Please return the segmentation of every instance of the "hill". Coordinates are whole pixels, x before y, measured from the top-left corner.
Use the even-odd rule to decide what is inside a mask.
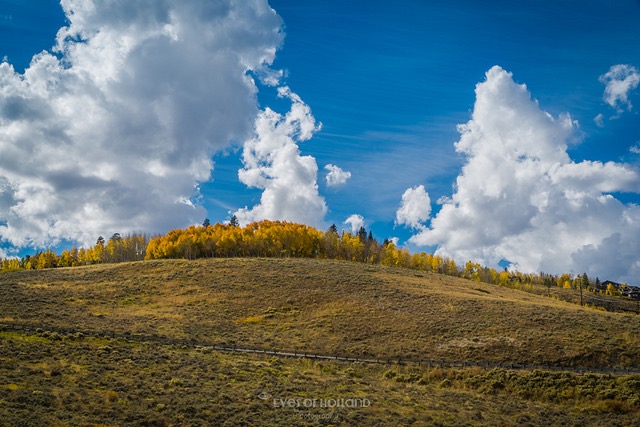
[[[139,425],[145,420],[155,420],[153,425],[180,425],[179,418],[192,425],[232,423],[287,425],[292,419],[309,425],[367,423],[387,419],[406,426],[431,418],[431,423],[492,425],[534,423],[538,415],[550,411],[560,421],[568,419],[598,425],[604,413],[630,425],[636,423],[640,402],[640,376],[613,378],[590,374],[582,376],[566,373],[461,370],[419,367],[353,365],[211,352],[205,348],[108,338],[109,334],[160,336],[176,340],[317,353],[600,368],[640,368],[640,315],[603,312],[503,287],[425,272],[334,260],[235,258],[194,260],[162,260],[6,273],[0,276],[0,324],[28,324],[41,329],[37,334],[2,331],[0,376],[8,379],[0,387],[0,412],[21,418],[42,406],[74,419],[71,424]],[[369,398],[370,407],[341,409],[335,420],[322,419],[330,408],[279,407],[273,396],[317,398]],[[81,331],[88,336],[50,333],[57,328]],[[457,416],[452,416],[451,409],[463,407]],[[98,399],[95,415],[88,409]],[[385,410],[401,418],[386,418]],[[78,411],[63,409],[76,404]]]

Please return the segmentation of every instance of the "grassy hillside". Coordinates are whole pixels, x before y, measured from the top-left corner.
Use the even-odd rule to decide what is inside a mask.
[[[0,322],[26,323],[43,327],[41,334],[0,332],[0,425],[8,420],[29,425],[324,425],[366,424],[371,425],[505,425],[577,423],[588,425],[636,425],[640,419],[640,377],[579,376],[563,373],[428,369],[423,367],[369,366],[215,353],[206,349],[47,333],[46,327],[62,327],[86,331],[160,335],[179,339],[335,354],[414,357],[438,359],[588,367],[640,367],[640,316],[598,311],[523,292],[441,275],[338,261],[301,259],[211,259],[194,261],[167,260],[0,274]],[[359,408],[278,407],[277,400],[290,398],[368,398],[371,405]]]
[[[86,330],[157,334],[169,337],[219,343],[361,355],[418,357],[574,366],[640,367],[640,315],[602,312],[510,289],[434,274],[348,262],[302,259],[210,259],[194,261],[169,260],[14,273],[0,275],[0,320],[70,327]]]

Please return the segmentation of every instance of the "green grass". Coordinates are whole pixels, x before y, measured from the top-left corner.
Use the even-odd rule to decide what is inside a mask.
[[[589,367],[640,367],[640,315],[604,312],[511,289],[439,275],[348,262],[301,259],[214,259],[193,261],[168,260],[0,274],[0,321],[91,331],[159,335],[178,339],[347,355],[398,356],[440,359]],[[370,366],[220,353],[207,349],[69,335],[44,331],[34,334],[0,331],[0,425],[108,425],[112,426],[159,425],[637,425],[640,421],[640,375],[615,377],[548,372],[466,369],[462,370],[401,366]],[[274,399],[369,399],[369,407],[339,408],[274,407]]]

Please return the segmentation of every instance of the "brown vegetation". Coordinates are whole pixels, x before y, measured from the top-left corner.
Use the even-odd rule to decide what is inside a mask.
[[[44,322],[51,326],[74,326],[81,330],[160,335],[173,338],[281,349],[302,349],[318,353],[418,357],[441,359],[590,367],[640,367],[640,338],[634,333],[640,326],[640,317],[632,314],[608,313],[506,288],[430,273],[380,266],[329,260],[235,258],[231,259],[165,260],[0,274],[0,321],[31,323]]]
[[[235,258],[231,259],[161,260],[0,274],[0,321],[94,331],[160,335],[188,340],[333,353],[420,357],[573,366],[638,367],[640,316],[603,312],[503,287],[420,271],[332,260]],[[640,376],[612,377],[538,371],[463,370],[402,366],[372,366],[218,353],[202,348],[48,332],[46,328],[36,334],[0,332],[0,425],[159,425],[563,425],[637,425],[640,407]],[[332,409],[279,406],[275,399],[369,399],[369,407]]]

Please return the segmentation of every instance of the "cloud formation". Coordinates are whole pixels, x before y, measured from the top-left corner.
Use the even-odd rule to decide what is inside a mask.
[[[360,228],[364,226],[365,222],[364,218],[362,215],[358,214],[354,214],[350,216],[349,216],[343,223],[350,226],[351,227],[351,231],[354,235],[358,232]]]
[[[198,195],[198,183],[209,180],[213,166],[210,156],[233,141],[249,138],[257,112],[256,88],[247,71],[272,75],[266,70],[282,40],[281,21],[265,0],[247,2],[194,0],[179,1],[149,0],[132,2],[97,0],[61,0],[69,25],[59,30],[54,51],[38,53],[22,75],[5,61],[0,66],[0,244],[18,247],[52,245],[63,239],[93,244],[98,234],[135,231],[161,231],[203,220],[204,210],[190,202]]]
[[[476,86],[476,100],[471,120],[459,127],[460,139],[455,145],[456,151],[465,156],[465,163],[457,179],[454,194],[446,200],[427,228],[413,236],[410,241],[418,245],[437,245],[439,254],[452,257],[458,261],[475,260],[497,268],[499,261],[506,260],[516,269],[527,272],[585,272],[605,278],[636,283],[640,274],[640,238],[640,206],[626,205],[611,195],[616,192],[638,192],[640,181],[639,173],[628,165],[587,161],[577,163],[571,160],[567,152],[567,144],[578,125],[567,115],[554,117],[540,108],[525,86],[514,82],[511,74],[496,66],[487,72],[485,81]]]
[[[326,178],[326,182],[327,186],[331,187],[340,185],[345,184],[347,180],[351,178],[351,172],[342,170],[340,167],[331,164],[327,164],[324,169],[328,171]]]
[[[605,86],[603,98],[606,103],[621,113],[624,109],[631,110],[632,105],[628,98],[631,91],[637,88],[640,82],[640,72],[634,66],[623,64],[619,64],[611,67],[609,71],[598,78]]]
[[[300,98],[287,87],[280,87],[278,96],[290,98],[292,105],[290,111],[284,116],[268,108],[260,113],[255,124],[255,136],[244,143],[243,156],[243,167],[238,174],[240,181],[250,187],[264,189],[259,203],[252,208],[244,207],[235,212],[240,223],[244,224],[264,219],[300,222],[321,227],[327,208],[324,198],[318,194],[317,176],[318,168],[315,158],[301,155],[298,144],[308,140],[321,127],[316,123],[309,107]]]
[[[408,189],[402,194],[401,204],[396,213],[396,223],[400,225],[405,225],[411,228],[420,230],[425,228],[424,223],[430,218],[431,210],[431,200],[423,185],[421,185]]]
[[[596,115],[593,120],[596,125],[601,128],[604,127],[604,115],[601,113],[600,113]]]

